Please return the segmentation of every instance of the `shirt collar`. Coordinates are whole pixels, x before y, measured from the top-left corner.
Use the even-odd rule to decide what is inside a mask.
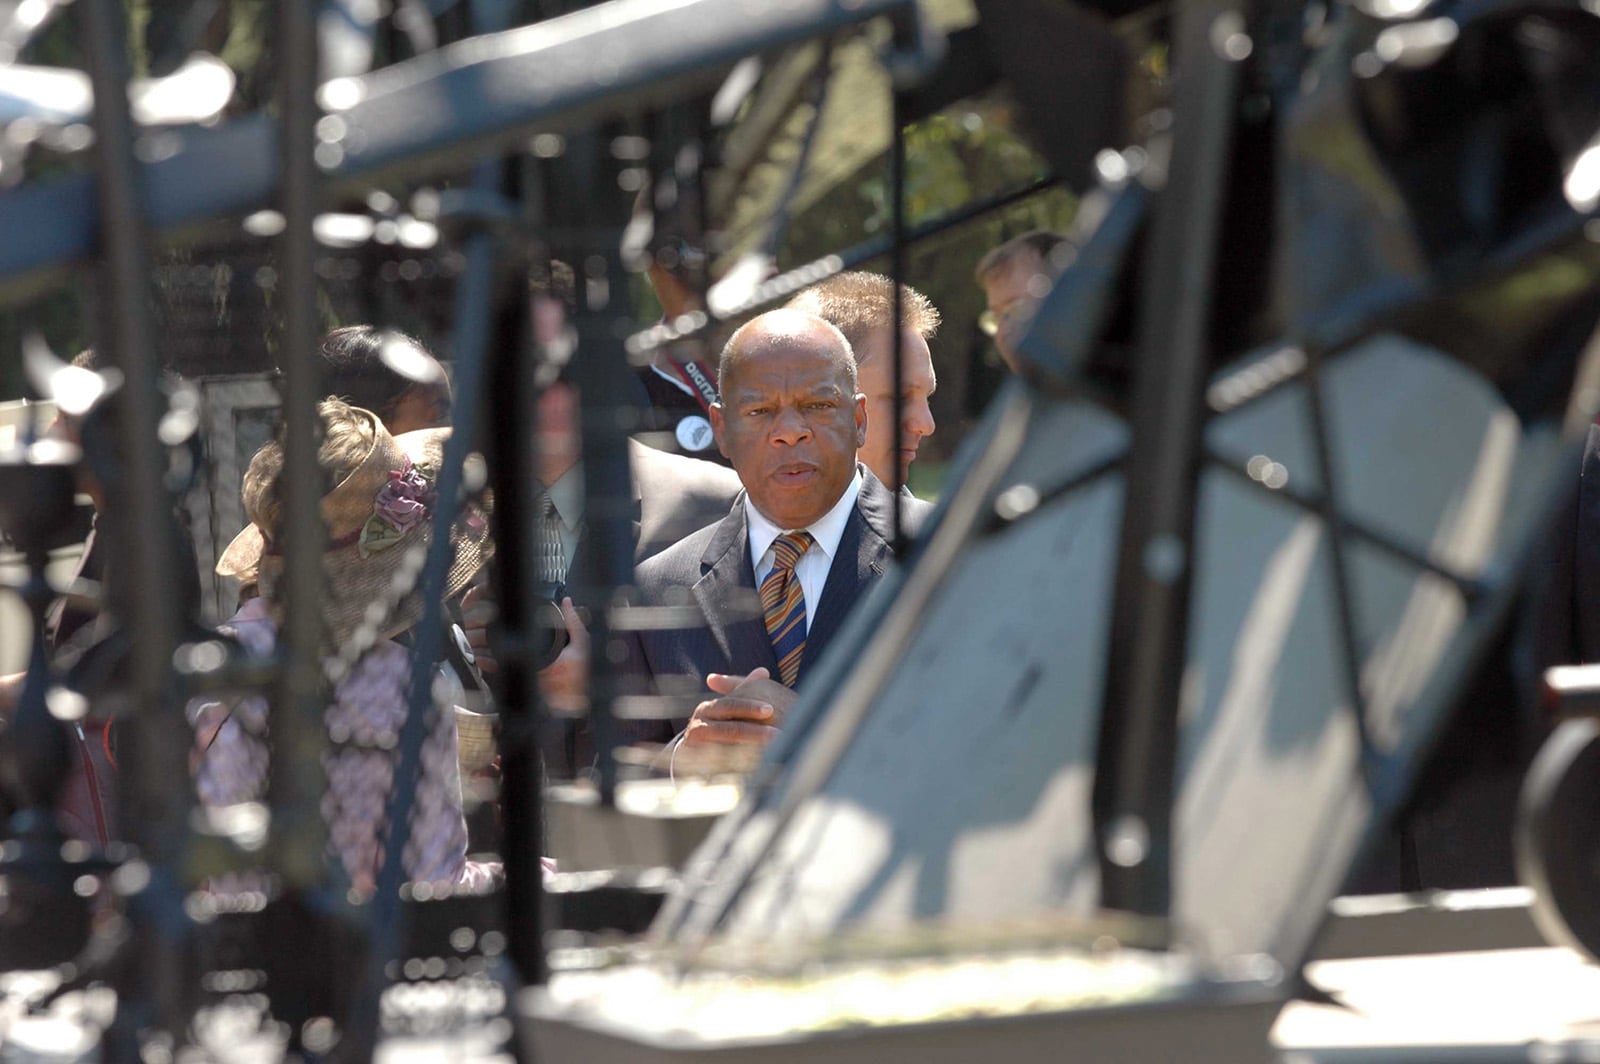
[[[845,528],[862,486],[862,475],[858,464],[854,475],[839,499],[830,510],[805,528],[831,561],[837,552]],[[759,569],[761,560],[777,537],[785,531],[795,531],[780,528],[759,512],[746,491],[744,499],[750,549],[753,569]]]
[[[576,463],[551,486],[547,490],[557,516],[568,530],[575,530],[582,521],[585,497],[582,465],[581,461]]]

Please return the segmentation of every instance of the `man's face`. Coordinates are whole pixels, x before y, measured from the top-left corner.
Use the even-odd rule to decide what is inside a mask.
[[[860,451],[860,458],[884,484],[892,484],[895,466],[893,423],[896,409],[892,368],[891,336],[886,326],[857,346],[859,390],[866,398],[867,425],[865,442]],[[915,458],[922,439],[932,434],[936,426],[928,403],[937,385],[929,347],[925,339],[913,329],[907,328],[902,335],[901,439],[898,459],[900,483],[904,485],[909,466]]]
[[[712,408],[712,423],[721,452],[731,461],[754,504],[765,517],[786,530],[804,528],[822,516],[839,500],[854,474],[856,453],[865,438],[865,399],[850,393],[847,375],[823,346],[827,338],[815,334],[780,338],[735,363],[727,377],[722,402]]]
[[[988,310],[999,325],[993,340],[1010,370],[1017,370],[1016,344],[1031,321],[1040,301],[1049,289],[1049,278],[1043,259],[1031,250],[1019,254],[999,270],[989,275],[984,282]]]
[[[581,452],[581,443],[577,393],[567,381],[555,381],[540,393],[536,410],[536,467],[540,481],[547,486],[555,484],[577,461]]]

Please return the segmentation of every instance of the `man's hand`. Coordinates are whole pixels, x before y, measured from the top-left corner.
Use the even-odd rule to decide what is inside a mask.
[[[696,708],[682,738],[683,745],[696,746],[716,744],[748,744],[767,745],[777,734],[784,715],[797,699],[796,692],[771,679],[766,668],[757,668],[746,676],[711,674],[707,675],[707,685],[718,697],[700,703]]]
[[[561,601],[561,612],[566,625],[568,640],[567,644],[553,662],[538,673],[541,692],[549,708],[553,711],[566,715],[579,715],[588,709],[588,694],[587,687],[590,640],[589,634],[569,596]]]
[[[460,611],[461,625],[474,656],[476,665],[480,672],[486,675],[497,671],[498,665],[490,649],[488,630],[498,617],[498,607],[487,584],[478,584],[471,587],[462,599]]]
[[[568,643],[554,661],[538,673],[541,692],[551,710],[564,714],[580,714],[587,710],[587,664],[590,646],[589,634],[570,598],[565,598],[560,607],[567,630]],[[461,606],[462,626],[479,668],[485,675],[498,671],[498,663],[490,649],[489,628],[498,618],[498,608],[488,588],[480,584],[471,588],[463,598]]]

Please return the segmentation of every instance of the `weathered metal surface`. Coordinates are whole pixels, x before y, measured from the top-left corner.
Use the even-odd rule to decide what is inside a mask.
[[[1112,471],[970,546],[930,604],[871,712],[825,786],[803,803],[759,874],[744,866],[785,787],[753,803],[743,835],[720,829],[700,857],[725,861],[693,903],[667,910],[684,931],[706,932],[740,885],[719,932],[740,938],[807,937],[846,927],[898,928],[925,919],[1001,917],[1058,909],[1090,912],[1097,897],[1088,803],[1121,475]],[[1492,621],[1453,584],[1364,545],[1350,551],[1363,682],[1373,740],[1389,774],[1366,785],[1362,752],[1340,674],[1326,529],[1318,517],[1257,485],[1211,470],[1201,479],[1193,627],[1185,658],[1177,789],[1173,917],[1185,936],[1213,954],[1268,952],[1295,964],[1378,813],[1399,800],[1391,785],[1415,761],[1448,705],[1454,679]],[[1494,581],[1533,541],[1561,447],[1553,432],[1525,429],[1471,370],[1417,345],[1382,337],[1330,364],[1323,372],[1331,434],[1347,507],[1412,549],[1471,578]],[[1269,480],[1312,476],[1304,393],[1292,387],[1210,423],[1207,448],[1240,458]],[[1030,444],[1003,482],[1042,490],[1099,464],[1126,444],[1120,421],[1086,404],[1051,404],[1030,428]],[[1005,602],[1002,610],[974,609],[979,602]]]
[[[664,5],[651,0],[622,0],[536,25],[479,37],[358,78],[339,79],[323,87],[323,107],[339,120],[319,157],[320,170],[333,182],[373,181],[387,171],[458,165],[461,155],[515,142],[537,130],[563,129],[677,98],[745,56],[888,14],[915,11],[913,0],[779,0],[755,5],[739,0],[686,0]],[[153,232],[270,207],[277,185],[278,137],[266,115],[250,115],[209,130],[161,131],[144,141],[141,174],[148,196],[145,220]],[[102,222],[93,207],[93,177],[82,174],[27,186],[0,197],[0,229],[9,236],[0,249],[0,291],[19,292],[93,252]]]

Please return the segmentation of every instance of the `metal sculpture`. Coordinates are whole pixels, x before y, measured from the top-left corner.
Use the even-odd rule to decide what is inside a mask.
[[[1077,262],[1056,282],[1023,344],[1025,379],[1010,381],[967,448],[932,528],[851,622],[860,657],[828,659],[796,717],[657,920],[654,957],[683,983],[774,939],[810,965],[819,932],[910,929],[920,921],[1047,917],[1050,946],[1114,945],[1100,973],[1159,990],[1151,1007],[1104,1014],[1044,1010],[1008,1028],[1025,1054],[1053,1054],[1064,1030],[1111,1054],[1185,1034],[1195,1055],[1256,1054],[1350,862],[1402,796],[1470,663],[1505,614],[1563,475],[1561,430],[1586,419],[1597,258],[1584,227],[1596,204],[1595,16],[1581,7],[1261,4],[1184,0],[1170,14],[1170,101],[1134,147],[1120,113],[1059,129],[1038,108],[1017,5],[977,5],[1048,154],[1069,181],[1095,177]],[[363,74],[372,26],[345,4],[337,76],[321,85],[313,5],[280,5],[280,109],[150,138],[129,114],[119,6],[79,0],[95,98],[96,172],[31,182],[0,195],[0,298],[18,299],[98,252],[105,266],[102,342],[124,374],[128,539],[129,854],[106,854],[128,922],[95,939],[79,923],[4,954],[11,967],[82,955],[77,980],[108,979],[126,1003],[105,1043],[113,1059],[136,1059],[157,1029],[171,1042],[192,1034],[208,957],[259,957],[287,1051],[362,1059],[373,1053],[394,965],[466,925],[504,922],[514,989],[550,980],[530,631],[532,517],[525,501],[537,350],[515,273],[529,244],[579,263],[585,480],[598,550],[579,580],[596,603],[594,646],[636,621],[606,594],[629,581],[624,418],[602,384],[654,347],[696,335],[877,253],[903,273],[905,243],[1002,202],[913,230],[905,221],[903,120],[940,94],[919,83],[938,51],[912,0],[616,1],[510,30],[482,3],[471,35],[414,59]],[[436,528],[449,529],[479,418],[495,428],[487,454],[500,552],[507,862],[504,894],[429,904],[405,900],[400,867],[433,663],[416,654],[377,897],[356,908],[326,875],[319,803],[323,751],[315,433],[315,215],[326,191],[456,167],[473,159],[471,184],[440,199],[434,220],[462,254],[455,331],[456,406]],[[591,193],[618,184],[612,125],[705,88],[740,59],[884,18],[894,99],[889,235],[762,283],[703,314],[628,336],[618,238],[624,213]],[[151,234],[274,206],[280,208],[289,576],[281,661],[202,652],[162,593],[174,586],[159,388],[143,286]],[[276,687],[270,833],[264,858],[276,891],[197,916],[187,893],[197,879],[249,861],[188,831],[185,696],[218,684]],[[62,854],[41,811],[64,767],[39,652],[8,743],[26,807],[4,875],[79,918],[65,891],[90,866]],[[629,1059],[673,1048],[553,990],[522,1001],[523,1048]],[[1092,10],[1041,4],[1074,28],[1101,105],[1126,88],[1123,42],[1150,11]],[[917,1029],[882,1021],[833,1047],[866,1058],[927,1038],[957,1054],[1005,1033],[933,1019]],[[1511,327],[1473,327],[1472,300],[1502,297],[1555,263],[1567,273]],[[601,804],[616,801],[615,685],[602,667],[591,682]],[[438,534],[417,579],[427,604],[416,645],[438,643],[448,535]],[[0,491],[61,498],[64,466],[35,453],[10,464]],[[27,597],[37,620],[46,594],[34,540],[56,511],[10,508],[5,530],[32,553]],[[507,159],[532,132],[569,134],[559,158],[521,169]],[[768,1038],[774,1058],[804,1053],[811,1031]],[[689,1054],[730,1051],[707,1029]],[[941,930],[931,953],[973,945]],[[599,997],[632,976],[598,972]],[[1274,849],[1240,839],[1256,826]]]

